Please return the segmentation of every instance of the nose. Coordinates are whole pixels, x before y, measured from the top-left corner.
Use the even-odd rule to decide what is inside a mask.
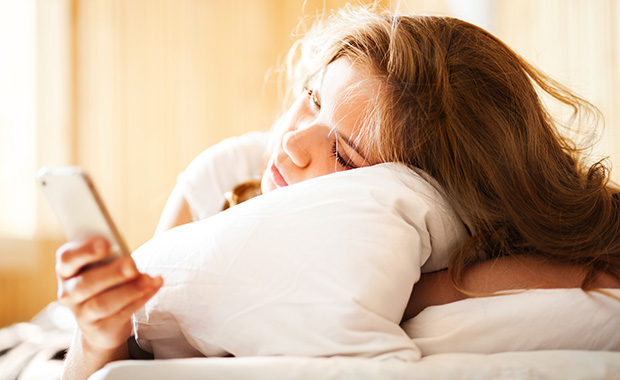
[[[301,168],[309,166],[312,160],[312,145],[318,143],[316,132],[313,127],[307,127],[288,131],[283,136],[282,143],[282,147],[284,151],[290,158],[295,165]]]

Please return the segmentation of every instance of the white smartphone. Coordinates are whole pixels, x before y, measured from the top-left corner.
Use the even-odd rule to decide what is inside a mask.
[[[57,217],[68,240],[80,240],[95,236],[101,236],[107,239],[110,245],[110,254],[118,257],[130,255],[129,251],[96,189],[95,185],[88,174],[81,167],[67,166],[61,167],[42,167],[37,173],[37,178],[48,201]]]

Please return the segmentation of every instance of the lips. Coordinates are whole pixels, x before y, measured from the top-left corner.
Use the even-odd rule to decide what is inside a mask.
[[[275,164],[273,164],[270,170],[271,174],[271,178],[275,184],[279,187],[283,187],[288,186],[288,184],[278,169]]]

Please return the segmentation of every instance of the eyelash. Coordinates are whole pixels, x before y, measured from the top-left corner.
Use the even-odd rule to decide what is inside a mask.
[[[321,104],[317,97],[316,98],[316,94],[314,90],[307,87],[304,88],[304,89],[309,97],[311,99],[310,100],[315,107],[320,110],[321,108]]]
[[[351,162],[347,160],[346,161],[338,151],[337,146],[337,141],[334,141],[332,148],[332,155],[341,166],[346,169],[347,168],[354,168],[355,166],[351,164]]]

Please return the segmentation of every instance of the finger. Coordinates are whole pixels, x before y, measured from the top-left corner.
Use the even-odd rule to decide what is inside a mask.
[[[70,242],[66,243],[59,248],[56,253],[56,274],[62,279],[66,279],[74,276],[85,266],[105,259],[109,253],[109,246],[107,242],[104,238],[97,237],[81,242]]]
[[[147,301],[153,297],[161,287],[161,277],[160,280],[160,285],[151,289],[151,290],[146,292],[140,297],[128,304],[117,312],[115,316],[119,320],[125,320],[129,319],[132,315],[145,305]]]
[[[93,267],[73,277],[59,282],[58,293],[58,297],[61,303],[68,305],[82,303],[88,299],[96,296],[100,293],[129,281],[136,279],[140,274],[132,258],[130,257],[124,257],[110,262]]]
[[[137,311],[156,293],[159,288],[156,288],[140,297],[127,305],[121,309],[115,314],[107,318],[100,319],[91,323],[87,328],[89,332],[90,339],[95,341],[97,345],[104,347],[116,347],[120,344],[124,343],[131,334],[131,315]]]
[[[161,277],[153,277],[143,274],[134,280],[109,290],[85,301],[77,310],[78,318],[84,321],[88,321],[92,322],[113,317],[120,313],[127,308],[131,305],[146,297],[147,301],[162,285],[163,281]]]

